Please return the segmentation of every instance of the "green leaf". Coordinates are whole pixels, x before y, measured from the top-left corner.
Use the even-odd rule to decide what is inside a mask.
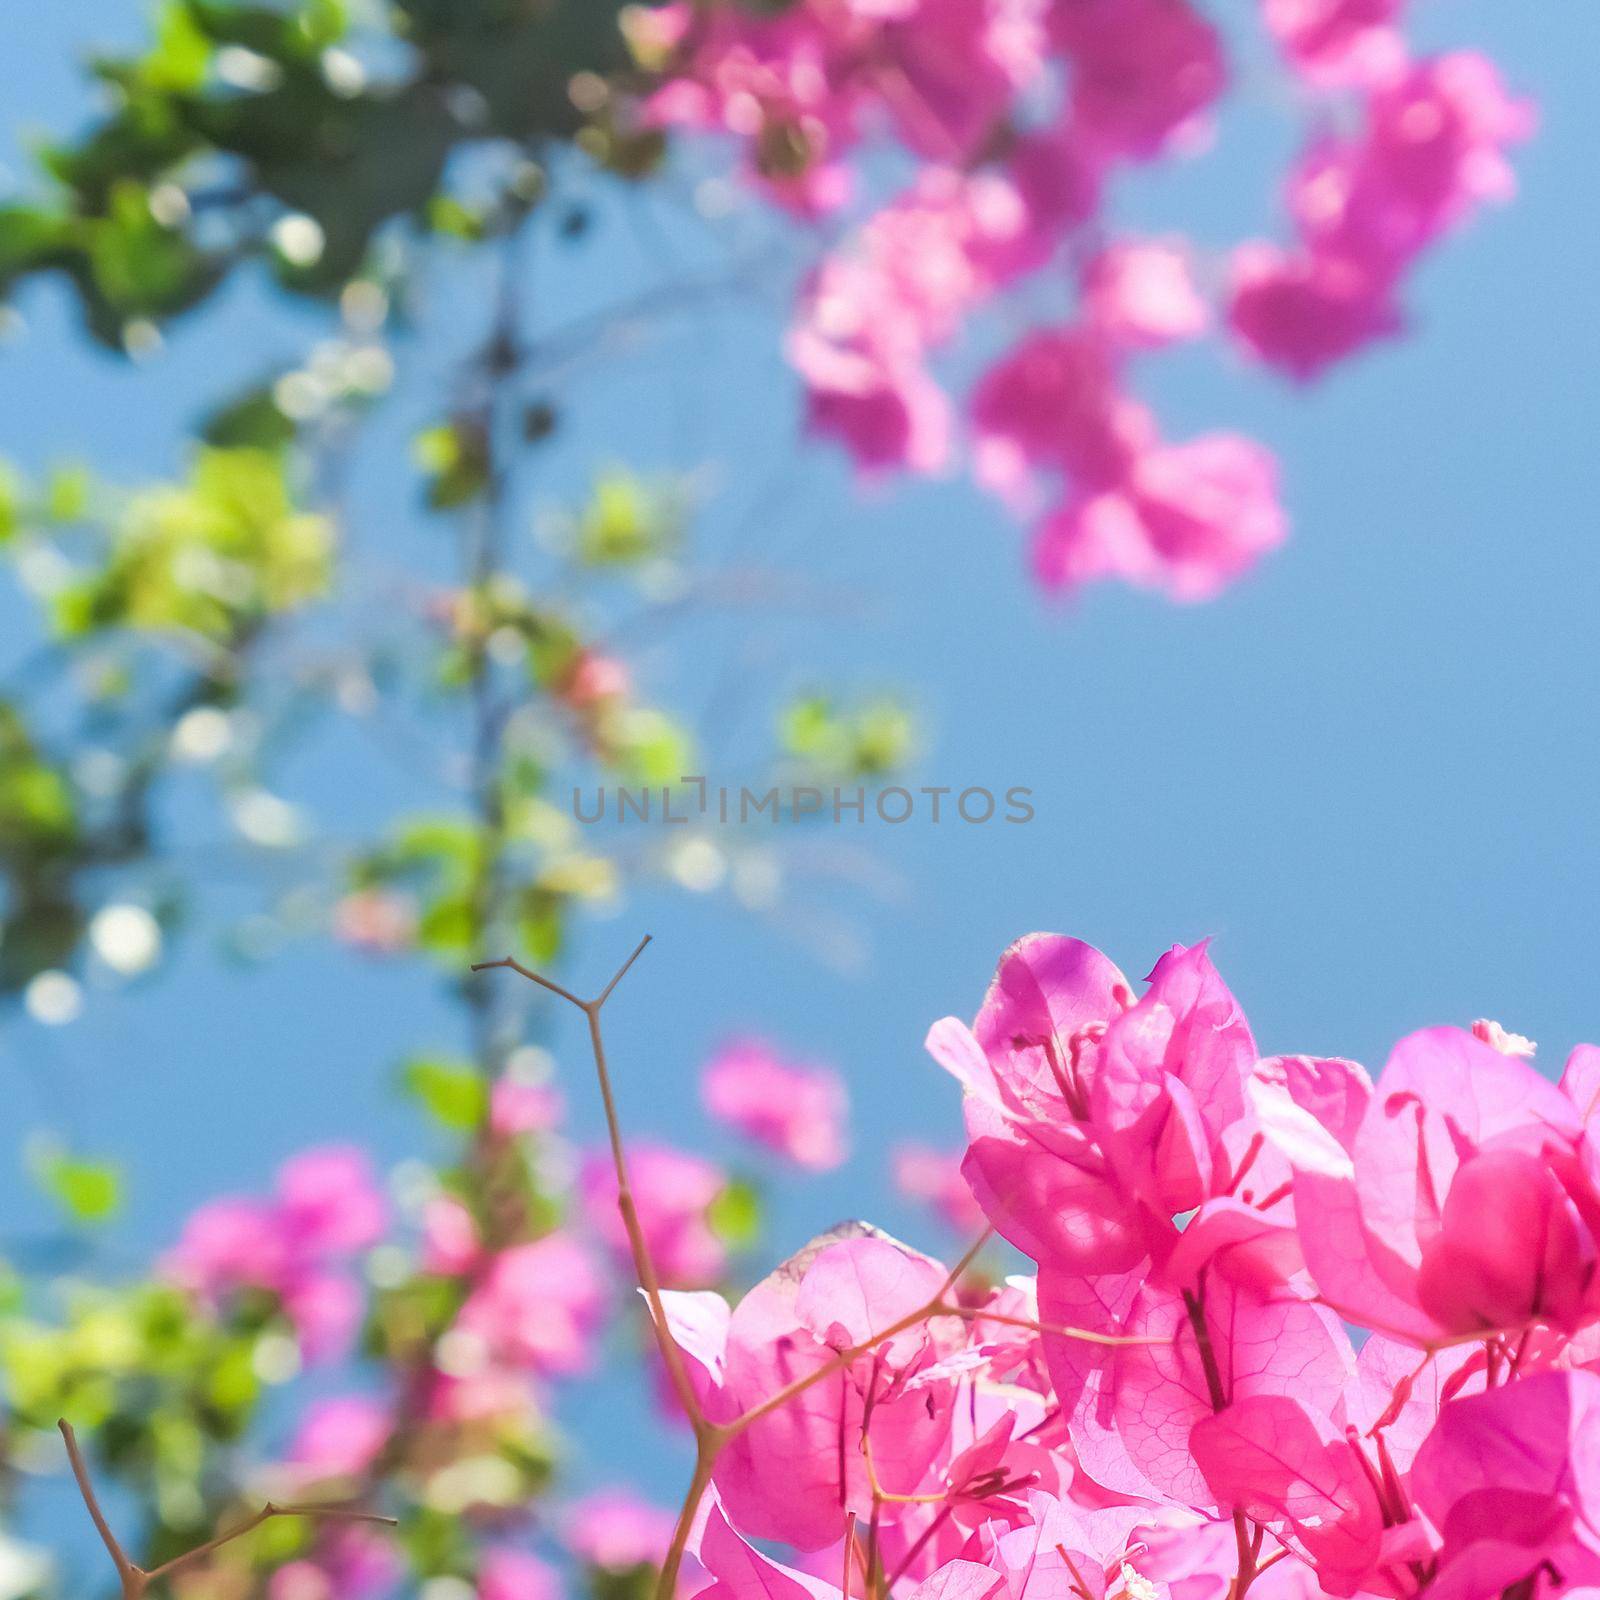
[[[64,1155],[47,1157],[41,1164],[38,1176],[47,1193],[58,1202],[73,1221],[85,1223],[102,1223],[112,1218],[120,1208],[122,1201],[122,1185],[119,1171],[109,1163],[74,1159]]]
[[[487,223],[484,214],[447,195],[438,195],[430,199],[426,208],[427,221],[433,232],[468,243],[480,242],[487,234]]]
[[[7,543],[17,532],[22,520],[22,484],[15,472],[5,462],[0,462],[0,545]]]
[[[116,627],[162,632],[185,631],[228,644],[265,616],[296,609],[321,595],[331,572],[332,528],[323,516],[300,511],[293,502],[283,459],[267,450],[206,448],[197,453],[189,482],[153,487],[132,497],[112,535],[105,565],[53,597],[56,630],[65,637]]]
[[[448,894],[434,901],[424,909],[418,924],[418,945],[432,955],[454,961],[472,952],[477,938],[477,921],[472,903],[466,895]]]
[[[685,775],[695,771],[690,738],[686,731],[662,712],[647,708],[634,708],[620,714],[613,732],[618,766],[628,781],[650,785],[677,784]]]
[[[455,509],[477,499],[487,488],[490,464],[489,443],[481,425],[462,419],[430,427],[417,437],[413,446],[414,457],[427,478],[426,504],[433,510]]]
[[[158,13],[155,45],[140,64],[140,75],[144,83],[153,88],[182,92],[198,89],[204,82],[212,54],[212,41],[198,23],[191,7],[182,0],[167,0]]]
[[[580,559],[593,566],[630,566],[667,553],[678,544],[682,525],[682,499],[670,489],[648,485],[632,474],[618,469],[601,476],[594,485],[591,499],[578,521],[577,553]]]
[[[183,235],[157,221],[152,212],[148,190],[138,181],[126,180],[113,185],[107,215],[88,223],[87,259],[94,288],[112,311],[126,320],[138,317],[157,317],[180,309],[196,298],[209,272],[204,261]]]
[[[249,448],[273,452],[281,451],[294,441],[296,425],[278,406],[271,385],[264,385],[251,390],[214,411],[206,418],[201,427],[201,437],[209,444],[224,448]]]
[[[726,1244],[735,1249],[749,1248],[759,1240],[763,1218],[761,1199],[756,1189],[743,1180],[735,1179],[727,1184],[712,1201],[707,1213],[707,1219],[712,1229]]]
[[[83,520],[89,509],[93,483],[92,475],[87,467],[76,465],[56,469],[49,478],[46,489],[44,510],[47,517],[57,523],[71,524]]]
[[[787,708],[780,720],[781,745],[792,756],[823,774],[868,779],[881,777],[905,765],[913,751],[914,735],[913,723],[905,708],[890,700],[873,701],[855,710],[842,709],[826,696],[814,695],[801,698]]]
[[[26,205],[0,206],[0,290],[15,277],[48,265],[59,264],[64,253],[70,249],[74,236],[72,224],[65,215]]]
[[[487,1091],[481,1075],[469,1064],[437,1057],[418,1057],[405,1064],[402,1076],[405,1087],[443,1127],[458,1131],[470,1131],[482,1125],[487,1109]]]
[[[525,957],[535,966],[547,966],[558,958],[563,948],[565,925],[561,897],[534,890],[526,898],[517,925]]]

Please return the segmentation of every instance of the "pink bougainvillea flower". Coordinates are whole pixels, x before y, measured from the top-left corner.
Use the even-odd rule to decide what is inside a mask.
[[[712,1582],[703,1592],[707,1600],[841,1600],[842,1590],[824,1580],[778,1562],[751,1546],[731,1525],[719,1502],[711,1502],[694,1551]]]
[[[386,1224],[386,1206],[376,1186],[367,1156],[357,1148],[337,1146],[309,1151],[288,1160],[279,1171],[276,1188],[279,1223],[303,1250],[321,1255],[340,1255],[368,1248],[381,1238]]]
[[[1073,118],[1087,139],[1107,154],[1142,159],[1154,156],[1197,121],[1221,94],[1227,78],[1220,41],[1212,25],[1182,0],[1079,0],[1050,8],[1049,28],[1071,66]]]
[[[802,381],[807,428],[842,445],[865,476],[948,469],[968,435],[979,481],[1031,519],[1040,515],[1039,476],[1063,473],[1053,512],[1034,530],[1032,568],[1049,590],[1109,577],[1197,601],[1231,583],[1285,536],[1270,464],[1260,446],[1224,433],[1164,446],[1149,412],[1126,391],[1121,357],[1197,335],[1209,320],[1180,245],[1103,244],[1113,183],[1129,164],[1198,150],[1229,78],[1220,32],[1190,0],[792,0],[780,6],[671,2],[627,8],[625,30],[653,82],[637,110],[644,125],[711,132],[735,144],[745,177],[773,203],[811,222],[858,196],[858,172],[912,168],[902,189],[831,243],[800,287],[787,352]],[[1286,184],[1292,241],[1243,245],[1233,256],[1227,320],[1239,344],[1260,360],[1303,381],[1402,327],[1403,278],[1425,248],[1513,185],[1505,153],[1532,125],[1485,58],[1465,51],[1414,60],[1401,33],[1402,0],[1262,0],[1266,24],[1308,105],[1313,137]],[[1030,335],[977,386],[966,418],[936,361],[1003,294],[1028,276],[1078,279],[1079,301],[1072,329]]]
[[[871,474],[902,468],[927,475],[941,470],[950,459],[953,424],[948,397],[921,367],[911,362],[887,364],[863,354],[836,349],[802,329],[790,341],[791,358],[807,384],[807,422],[812,433],[835,439],[847,449],[863,472]]]
[[[364,1472],[378,1456],[394,1425],[393,1408],[372,1396],[350,1395],[314,1402],[303,1416],[288,1453],[288,1461],[305,1482],[318,1482],[332,1478],[353,1478]]]
[[[164,1273],[215,1309],[237,1291],[254,1288],[275,1295],[297,1334],[303,1356],[312,1362],[337,1356],[346,1348],[359,1322],[361,1296],[349,1269],[351,1257],[378,1241],[386,1223],[386,1209],[363,1153],[347,1147],[327,1147],[295,1156],[280,1169],[275,1196],[265,1201],[225,1198],[207,1204],[193,1214],[163,1265]]]
[[[940,469],[948,458],[953,425],[950,403],[927,369],[929,357],[954,337],[966,316],[999,286],[1044,263],[1061,233],[1088,205],[1093,181],[1058,136],[1037,135],[1019,142],[1009,173],[926,168],[909,190],[877,212],[845,246],[824,259],[805,285],[789,342],[790,357],[806,381],[812,428],[836,435],[866,471],[901,466],[924,472]]]
[[[984,1214],[961,1172],[961,1156],[917,1143],[905,1143],[896,1148],[891,1157],[893,1181],[898,1192],[907,1198],[927,1205],[954,1231],[964,1236],[975,1234],[985,1223]]]
[[[1034,934],[1008,949],[972,1030],[952,1017],[934,1025],[927,1047],[963,1084],[969,1148],[961,1171],[997,1231],[1035,1260],[1060,1259],[1088,1272],[1128,1270],[1147,1253],[1135,1208],[1114,1186],[1106,1161],[1093,1143],[1083,1085],[1074,1076],[1086,1050],[1102,1036],[1110,1017],[1134,1001],[1128,983],[1103,955],[1078,941]]]
[[[1033,472],[1059,472],[1090,489],[1107,488],[1125,481],[1136,455],[1156,441],[1150,414],[1122,394],[1114,354],[1107,341],[1090,329],[1068,328],[1033,332],[982,377],[971,402],[979,478],[999,491],[1014,494]]]
[[[1391,299],[1391,282],[1361,265],[1337,257],[1285,251],[1274,245],[1255,242],[1238,247],[1232,258],[1229,321],[1234,332],[1252,354],[1301,381],[1308,381],[1369,343],[1394,336],[1402,330],[1403,318]]]
[[[1365,127],[1349,140],[1318,139],[1294,172],[1288,197],[1301,248],[1283,254],[1261,245],[1246,246],[1236,257],[1230,322],[1251,351],[1298,377],[1309,378],[1369,340],[1390,335],[1401,326],[1394,300],[1401,276],[1423,250],[1485,202],[1507,199],[1515,187],[1505,150],[1532,130],[1532,112],[1507,94],[1492,64],[1474,53],[1460,52],[1428,60],[1394,74],[1382,74],[1366,100]]]
[[[543,1376],[568,1375],[586,1371],[594,1359],[593,1341],[604,1315],[606,1295],[602,1278],[588,1251],[568,1233],[555,1232],[531,1243],[514,1246],[493,1256],[463,1307],[456,1324],[459,1331],[479,1341],[493,1362]]]
[[[212,1302],[241,1284],[277,1282],[285,1275],[287,1251],[276,1213],[270,1203],[222,1197],[203,1205],[188,1218],[176,1247],[164,1258],[164,1271],[186,1287]]]
[[[368,1600],[391,1591],[403,1574],[403,1564],[392,1542],[378,1529],[360,1525],[344,1525],[325,1528],[318,1536],[312,1554],[282,1564],[267,1579],[268,1600]]]
[[[1600,1378],[1589,1372],[1550,1372],[1445,1405],[1436,1428],[1418,1452],[1409,1480],[1417,1503],[1443,1538],[1439,1576],[1431,1592],[1462,1600],[1469,1596],[1527,1592],[1515,1586],[1545,1577],[1558,1586],[1539,1593],[1573,1593],[1600,1585]]]
[[[1313,249],[1371,263],[1403,265],[1447,229],[1459,224],[1484,202],[1509,199],[1516,184],[1505,151],[1533,131],[1530,108],[1510,97],[1491,61],[1473,52],[1457,52],[1423,61],[1369,98],[1365,130],[1354,143],[1315,146],[1291,186],[1290,203],[1303,236]]]
[[[562,1600],[564,1590],[557,1570],[536,1555],[509,1545],[492,1545],[485,1550],[479,1560],[476,1587],[478,1600]]]
[[[1092,1508],[1039,1491],[1029,1495],[1029,1522],[995,1537],[992,1563],[1004,1577],[1007,1600],[1020,1600],[1029,1595],[1059,1596],[1064,1600],[1088,1594],[1095,1600],[1148,1600],[1160,1592],[1143,1571],[1144,1542],[1135,1530],[1153,1514],[1151,1506],[1127,1503]],[[1191,1549],[1188,1576],[1200,1570]],[[1189,1519],[1191,1529],[1201,1523],[1197,1517]]]
[[[469,1208],[453,1195],[442,1193],[430,1198],[422,1209],[422,1264],[425,1271],[443,1276],[458,1276],[470,1271],[480,1258],[481,1249],[477,1224]]]
[[[1355,1130],[1284,1150],[1294,1166],[1297,1220],[1307,1265],[1329,1304],[1371,1327],[1423,1343],[1471,1332],[1516,1329],[1538,1321],[1570,1329],[1596,1313],[1596,1238],[1600,1209],[1580,1117],[1570,1099],[1519,1057],[1503,1054],[1459,1029],[1430,1029],[1397,1045]]]
[[[1015,1409],[1001,1413],[981,1435],[953,1456],[944,1473],[944,1491],[957,1525],[976,1526],[986,1523],[1018,1524],[1026,1519],[1025,1495],[1030,1490],[1055,1477],[1046,1452],[1013,1442],[1020,1421]]]
[[[836,1167],[845,1159],[848,1098],[843,1080],[832,1070],[787,1060],[763,1040],[735,1039],[722,1046],[702,1070],[700,1091],[707,1110],[715,1119],[804,1168],[818,1172]]]
[[[1090,262],[1085,275],[1084,298],[1089,323],[1115,342],[1136,348],[1153,348],[1200,335],[1208,325],[1210,311],[1196,289],[1187,251],[1179,244],[1150,241],[1125,241],[1109,245]]]
[[[495,1134],[504,1137],[550,1132],[559,1126],[564,1115],[564,1104],[560,1091],[548,1084],[535,1084],[502,1078],[493,1085],[490,1098],[490,1127]]]
[[[1331,1418],[1288,1393],[1247,1396],[1194,1424],[1188,1446],[1220,1505],[1244,1512],[1315,1568],[1321,1588],[1334,1595],[1354,1595],[1385,1562],[1386,1546],[1393,1549],[1393,1509],[1383,1503],[1384,1479],[1365,1459],[1359,1446]]]
[[[637,1213],[661,1281],[677,1288],[698,1288],[720,1280],[726,1267],[726,1247],[709,1225],[708,1208],[728,1184],[724,1173],[702,1158],[652,1142],[638,1141],[629,1147],[629,1173]],[[615,1172],[610,1152],[597,1152],[583,1160],[578,1187],[587,1219],[629,1275],[634,1267],[627,1237],[618,1209]]]
[[[930,1031],[928,1049],[963,1082],[970,1145],[963,1172],[996,1229],[1040,1264],[1083,1274],[1118,1274],[1174,1254],[1186,1236],[1176,1219],[1199,1206],[1243,1207],[1234,1190],[1261,1155],[1245,1090],[1255,1065],[1255,1045],[1241,1012],[1201,946],[1170,951],[1151,973],[1149,991],[1137,1001],[1123,975],[1099,952],[1074,940],[1034,934],[1008,949],[972,1030],[949,1018]],[[1196,1238],[1221,1234],[1216,1247],[1250,1242],[1234,1227],[1201,1218]],[[1207,1260],[1190,1245],[1185,1271],[1196,1272]],[[1276,1232],[1287,1221],[1263,1216],[1263,1229]]]
[[[1151,1342],[1104,1346],[1046,1332],[1043,1343],[1057,1395],[1068,1413],[1079,1463],[1094,1482],[1121,1493],[1208,1510],[1219,1504],[1191,1450],[1191,1433],[1203,1420],[1255,1396],[1289,1395],[1324,1415],[1339,1416],[1343,1394],[1354,1376],[1354,1353],[1336,1317],[1304,1300],[1272,1296],[1217,1276],[1205,1285],[1203,1300],[1132,1274],[1091,1280],[1042,1269],[1039,1282],[1040,1316],[1046,1324],[1141,1338]]]
[[[714,1481],[731,1518],[751,1536],[780,1539],[800,1550],[819,1550],[839,1537],[841,1508],[870,1516],[873,1500],[861,1439],[869,1420],[873,1462],[879,1484],[890,1493],[913,1493],[949,1435],[949,1380],[911,1387],[912,1380],[966,1342],[961,1325],[941,1319],[913,1327],[876,1346],[740,1432],[721,1455]],[[946,1282],[939,1263],[870,1230],[853,1229],[815,1241],[744,1296],[730,1316],[712,1316],[704,1295],[670,1297],[669,1320],[694,1369],[708,1415],[726,1421],[775,1396],[796,1379],[833,1365],[840,1353],[861,1344],[930,1302]],[[893,1522],[899,1507],[892,1502],[879,1513]]]
[[[908,147],[932,160],[961,162],[1004,120],[1016,92],[1042,75],[1045,46],[1039,22],[1041,7],[1033,0],[921,0],[880,9],[883,25],[878,49],[883,65],[873,79]],[[857,16],[869,9],[856,6]]]
[[[628,1488],[612,1487],[595,1493],[572,1505],[566,1518],[565,1543],[572,1553],[590,1566],[613,1572],[625,1572],[642,1565],[660,1565],[671,1542],[675,1521],[673,1513],[644,1501]]]
[[[1402,0],[1264,0],[1264,16],[1286,58],[1313,84],[1370,86],[1395,78],[1405,67],[1406,50],[1396,25]]]
[[[1189,602],[1212,598],[1287,538],[1287,522],[1278,498],[1276,462],[1268,451],[1238,435],[1218,434],[1143,452],[1132,464],[1125,482],[1115,489],[1069,503],[1039,527],[1034,544],[1034,570],[1046,587],[1063,590],[1111,577],[1164,591],[1177,600]]]
[[[1005,119],[1015,95],[1038,78],[1044,70],[1044,42],[1036,0],[931,0],[886,4],[850,2],[794,5],[781,16],[762,18],[725,7],[691,25],[692,6],[672,3],[629,19],[629,33],[646,58],[673,59],[675,73],[647,102],[646,116],[660,124],[724,130],[744,142],[752,172],[777,201],[808,212],[838,204],[845,192],[837,159],[855,141],[864,109],[883,111],[911,151],[929,160],[963,164]]]
[[[1504,1054],[1532,1058],[1538,1052],[1535,1042],[1522,1035],[1507,1031],[1498,1022],[1488,1019],[1479,1019],[1473,1023],[1471,1030],[1473,1037]]]

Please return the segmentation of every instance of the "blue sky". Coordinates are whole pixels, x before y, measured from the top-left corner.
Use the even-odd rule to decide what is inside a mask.
[[[1208,936],[1265,1049],[1350,1054],[1378,1066],[1392,1041],[1416,1026],[1491,1016],[1539,1040],[1547,1069],[1600,1028],[1596,682],[1600,679],[1596,314],[1600,12],[1590,6],[1510,7],[1485,0],[1424,0],[1416,27],[1427,43],[1481,46],[1542,109],[1539,136],[1516,156],[1522,194],[1448,243],[1411,286],[1414,333],[1300,394],[1211,349],[1156,363],[1139,378],[1173,437],[1229,425],[1260,436],[1280,455],[1294,540],[1218,604],[1179,610],[1150,597],[1107,590],[1064,610],[1042,601],[1025,578],[1016,528],[959,480],[859,495],[833,452],[799,442],[774,296],[760,294],[666,324],[636,354],[581,377],[571,396],[572,428],[539,491],[559,498],[605,462],[723,464],[701,531],[710,546],[802,571],[859,602],[759,624],[740,615],[682,634],[685,661],[652,647],[640,670],[694,700],[747,673],[796,687],[845,675],[911,690],[929,734],[921,782],[1032,788],[1038,817],[1025,828],[925,823],[822,836],[822,869],[858,876],[859,888],[801,886],[801,897],[850,924],[820,923],[835,961],[710,899],[648,894],[584,936],[572,972],[580,986],[598,980],[645,929],[657,938],[609,1017],[626,1116],[634,1127],[735,1154],[704,1127],[686,1083],[710,1041],[739,1025],[840,1063],[855,1093],[858,1157],[837,1178],[777,1186],[776,1226],[792,1242],[859,1210],[926,1241],[929,1232],[890,1197],[879,1153],[891,1137],[957,1138],[957,1100],[919,1048],[932,1019],[973,1010],[1003,945],[1033,928],[1079,933],[1140,975],[1169,944]],[[0,1071],[16,1137],[67,1108],[81,1139],[129,1164],[132,1206],[111,1247],[131,1255],[169,1238],[184,1212],[218,1187],[261,1185],[288,1152],[323,1138],[363,1138],[394,1159],[418,1146],[416,1118],[395,1100],[390,1069],[403,1049],[453,1040],[453,1017],[429,981],[310,947],[240,975],[199,944],[150,990],[98,998],[81,1022],[51,1034],[16,1020],[0,1029]],[[54,287],[24,296],[27,332],[0,352],[0,450],[28,466],[84,454],[113,476],[151,475],[176,463],[184,424],[208,396],[296,351],[314,324],[243,285],[138,373],[88,350]],[[1118,207],[1138,227],[1184,227],[1212,246],[1273,225],[1273,186],[1296,139],[1284,85],[1247,49],[1243,93],[1214,152],[1192,168],[1130,184]],[[20,174],[16,135],[74,126],[87,104],[71,61],[87,44],[136,38],[141,9],[116,0],[0,10],[0,162]],[[416,516],[403,451],[427,387],[406,377],[359,470],[358,552],[375,561],[436,560]],[[538,316],[547,327],[650,282],[661,261],[623,208],[608,207],[582,257],[539,263]],[[324,749],[295,773],[300,792],[335,829],[409,796],[393,776]],[[401,369],[425,374],[480,327],[484,285],[461,275],[438,286],[432,333]],[[598,1125],[575,1032],[556,1034],[583,1131]],[[0,1191],[19,1227],[41,1221],[19,1180],[5,1176]],[[602,1439],[626,1416],[616,1396],[593,1402]]]

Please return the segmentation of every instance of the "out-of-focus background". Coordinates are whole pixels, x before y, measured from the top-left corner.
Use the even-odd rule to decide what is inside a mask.
[[[795,379],[781,358],[786,289],[761,268],[784,225],[757,214],[710,235],[673,190],[602,195],[582,244],[530,262],[532,324],[551,329],[664,284],[730,283],[638,319],[612,357],[570,379],[559,448],[541,460],[536,492],[558,502],[617,459],[645,471],[712,463],[693,539],[735,568],[803,570],[805,589],[773,607],[696,618],[692,650],[642,641],[639,656],[723,732],[704,760],[711,781],[741,781],[754,738],[741,686],[762,674],[799,690],[836,672],[910,692],[923,738],[913,783],[1032,790],[1032,822],[822,828],[784,858],[794,894],[762,918],[719,892],[642,891],[581,933],[565,971],[580,988],[595,985],[645,930],[656,938],[607,1018],[626,1125],[750,1164],[704,1117],[687,1085],[715,1040],[742,1027],[839,1066],[853,1094],[854,1159],[834,1174],[770,1185],[771,1238],[787,1244],[856,1212],[927,1244],[938,1236],[890,1187],[881,1152],[896,1138],[958,1141],[957,1095],[920,1048],[933,1019],[973,1011],[1004,944],[1034,928],[1080,934],[1140,976],[1170,943],[1206,937],[1265,1047],[1381,1059],[1408,1029],[1487,1016],[1536,1039],[1547,1070],[1596,1030],[1600,642],[1595,271],[1600,244],[1599,12],[1582,5],[1521,9],[1478,0],[1424,0],[1415,27],[1425,43],[1481,46],[1541,112],[1538,136],[1514,155],[1520,193],[1427,263],[1410,293],[1414,328],[1301,395],[1211,351],[1162,359],[1140,381],[1176,434],[1229,425],[1260,436],[1280,456],[1293,539],[1217,603],[1186,608],[1116,589],[1055,607],[1027,579],[1016,527],[962,479],[859,490],[834,450],[802,441]],[[395,1097],[390,1064],[421,1041],[454,1042],[458,1024],[436,982],[317,940],[242,969],[195,937],[156,982],[91,991],[79,1019],[61,1028],[9,1013],[0,1040],[7,1141],[46,1125],[125,1165],[127,1205],[93,1250],[135,1262],[171,1240],[187,1212],[217,1190],[264,1187],[282,1157],[319,1140],[357,1139],[392,1161],[417,1148],[416,1112]],[[169,335],[163,352],[133,365],[89,346],[60,284],[29,284],[0,358],[0,448],[27,470],[77,456],[127,479],[173,470],[196,409],[298,349],[295,313],[247,278]],[[378,571],[443,569],[436,533],[417,515],[409,450],[440,364],[478,335],[493,283],[472,267],[440,279],[426,330],[400,352],[397,394],[361,444],[347,488],[356,558]],[[1118,193],[1121,217],[1219,244],[1274,226],[1273,189],[1298,138],[1277,73],[1248,57],[1213,150],[1182,169],[1133,176]],[[119,0],[0,8],[0,166],[23,187],[33,134],[71,132],[94,109],[79,58],[144,36],[144,8]],[[336,838],[427,795],[426,780],[377,752],[356,783],[348,752],[313,742],[297,760],[297,795]],[[579,1471],[603,1474],[633,1434],[639,1384],[607,1379],[567,1420],[598,1444]],[[548,1018],[577,1133],[595,1136],[599,1116],[574,1019]],[[47,1209],[14,1160],[0,1163],[5,1231],[47,1232]],[[681,1463],[671,1449],[631,1467],[665,1493]],[[0,597],[0,661],[21,625],[18,601]],[[222,911],[246,906],[249,891],[220,877],[208,892]],[[199,803],[170,825],[203,830]]]

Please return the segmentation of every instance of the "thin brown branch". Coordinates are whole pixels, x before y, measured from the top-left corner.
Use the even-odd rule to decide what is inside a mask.
[[[396,1518],[343,1506],[279,1506],[270,1502],[260,1510],[235,1527],[145,1573],[146,1579],[151,1580],[170,1574],[244,1536],[271,1519],[292,1516],[361,1522],[392,1527],[397,1525]]]
[[[476,963],[469,969],[475,973],[500,969],[509,969],[581,1009],[587,1009],[587,1003],[583,1001],[566,989],[523,965],[512,957]]]
[[[605,1004],[652,939],[646,934],[598,995],[587,1001],[511,958],[475,964],[473,971],[507,968],[564,999],[585,1014],[618,1188],[618,1205],[637,1275],[648,1305],[655,1339],[677,1398],[700,1443],[716,1439],[717,1433],[705,1416],[666,1317],[659,1276],[637,1212],[603,1038],[601,1016]]]
[[[94,1525],[114,1564],[125,1596],[134,1600],[143,1592],[147,1576],[130,1559],[116,1537],[102,1511],[87,1467],[71,1424],[63,1418],[58,1421],[58,1427],[63,1437],[72,1472]]]
[[[298,1505],[280,1506],[270,1502],[236,1527],[152,1569],[145,1570],[131,1560],[111,1528],[101,1508],[86,1463],[71,1425],[63,1418],[57,1423],[65,1443],[71,1469],[91,1518],[115,1566],[125,1600],[140,1600],[151,1582],[175,1572],[254,1530],[270,1519],[287,1516],[336,1519],[394,1526],[397,1519],[354,1507],[333,1505],[314,1506]]]

